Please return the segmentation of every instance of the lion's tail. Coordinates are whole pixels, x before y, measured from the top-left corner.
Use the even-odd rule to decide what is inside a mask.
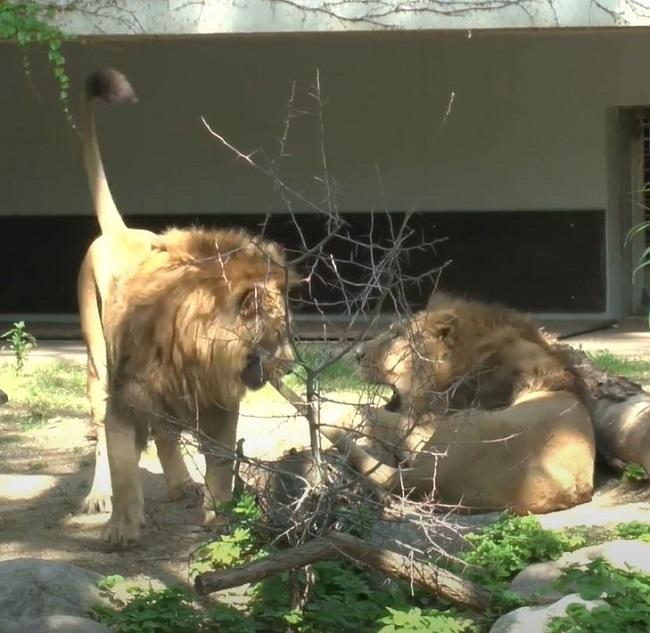
[[[400,485],[400,470],[379,461],[357,445],[344,429],[337,427],[320,426],[321,433],[326,436],[344,457],[347,464],[353,468],[371,482],[384,490],[391,491]]]
[[[84,162],[92,197],[102,234],[108,235],[123,231],[126,227],[113,199],[106,177],[103,164],[96,131],[93,102],[97,97],[111,104],[135,103],[137,99],[135,92],[124,75],[112,68],[93,72],[86,80],[83,102],[84,136]]]

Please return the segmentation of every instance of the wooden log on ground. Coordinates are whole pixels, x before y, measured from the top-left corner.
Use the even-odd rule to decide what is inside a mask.
[[[598,451],[612,466],[622,469],[629,463],[640,464],[650,476],[650,395],[638,384],[626,378],[608,373],[596,368],[585,353],[565,345],[559,346],[569,355],[573,364],[580,370],[592,399],[591,407]]]
[[[288,571],[324,560],[343,558],[363,567],[378,570],[392,577],[407,581],[436,594],[457,606],[480,612],[486,611],[490,603],[491,594],[481,586],[432,564],[409,558],[388,550],[371,545],[362,540],[347,534],[331,532],[325,536],[316,538],[300,546],[273,554],[264,559],[252,562],[244,566],[200,574],[195,580],[195,589],[202,595],[252,582],[257,582],[281,572]]]

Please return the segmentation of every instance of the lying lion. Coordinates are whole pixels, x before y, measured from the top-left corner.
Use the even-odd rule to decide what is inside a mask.
[[[88,504],[98,506],[97,494],[111,494],[106,479],[106,455],[112,487],[112,514],[104,535],[109,541],[120,544],[138,540],[144,519],[142,489],[138,469],[138,461],[151,429],[172,499],[195,490],[178,445],[178,432],[185,426],[197,427],[207,440],[205,509],[207,522],[214,519],[215,502],[230,500],[239,403],[247,388],[259,388],[269,379],[284,371],[293,357],[287,333],[286,293],[294,278],[281,247],[240,230],[170,230],[160,235],[125,228],[105,179],[91,108],[87,107],[85,145],[86,167],[103,235],[91,245],[79,275],[79,296],[83,330],[89,353],[89,392],[95,421],[101,422],[105,402],[106,452],[100,437],[94,483]],[[135,99],[128,81],[113,69],[92,74],[87,83],[87,102],[99,97],[110,102],[127,102]]]
[[[595,449],[591,419],[583,400],[583,383],[562,352],[551,348],[532,321],[513,311],[447,296],[437,296],[429,308],[356,349],[363,376],[371,382],[390,385],[395,395],[386,408],[368,407],[360,414],[365,427],[373,429],[383,442],[392,444],[402,463],[395,467],[379,461],[357,445],[343,428],[323,427],[322,432],[344,453],[350,465],[387,491],[407,490],[420,495],[434,494],[439,503],[463,506],[474,511],[509,509],[517,514],[550,512],[588,501],[592,496]]]

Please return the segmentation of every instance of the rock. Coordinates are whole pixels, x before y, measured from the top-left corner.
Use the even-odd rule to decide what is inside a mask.
[[[595,497],[593,501],[569,509],[536,516],[543,528],[554,530],[575,527],[603,527],[635,521],[650,523],[650,504],[646,502],[638,502],[626,503],[620,486],[615,490],[609,490],[606,496]]]
[[[570,594],[549,605],[540,607],[525,607],[517,609],[499,618],[491,628],[489,633],[544,633],[552,618],[565,616],[567,607],[572,604],[581,604],[590,610],[604,603],[600,600],[592,601],[585,601],[577,594]]]
[[[90,619],[66,615],[52,615],[38,618],[19,618],[12,620],[0,620],[0,633],[111,633],[108,628]]]
[[[392,550],[404,555],[423,552],[435,555],[441,550],[449,554],[454,554],[464,549],[466,544],[464,537],[468,533],[476,531],[503,518],[504,513],[493,512],[484,514],[468,515],[461,515],[451,514],[439,515],[439,522],[433,529],[430,523],[424,527],[421,520],[417,515],[406,515],[400,519],[379,519],[371,527],[369,540],[373,545]]]
[[[624,569],[629,567],[647,574],[650,574],[650,543],[634,540],[617,540],[593,546],[585,547],[563,555],[555,561],[533,564],[521,571],[513,580],[510,585],[510,589],[527,599],[536,596],[554,600],[563,595],[553,586],[556,580],[562,576],[564,567],[574,564],[585,565],[598,558],[603,558],[614,567]]]
[[[86,616],[93,605],[101,601],[97,582],[103,577],[98,574],[70,564],[24,558],[0,562],[0,619],[30,618],[39,618],[52,615]],[[31,629],[26,628],[22,630],[34,633]]]

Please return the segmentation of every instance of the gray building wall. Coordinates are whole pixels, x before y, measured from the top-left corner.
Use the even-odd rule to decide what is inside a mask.
[[[620,214],[626,183],[616,179],[625,151],[619,147],[616,106],[650,104],[650,83],[644,79],[644,61],[650,58],[650,32],[628,29],[605,32],[354,33],[105,40],[65,45],[74,92],[87,72],[109,64],[127,72],[140,96],[138,106],[101,110],[99,122],[106,163],[116,198],[125,213],[214,213],[282,210],[282,203],[267,179],[246,168],[212,138],[199,122],[203,114],[214,128],[245,152],[260,147],[275,152],[292,80],[297,81],[298,107],[314,109],[305,92],[312,87],[317,67],[328,103],[325,110],[326,142],[331,170],[336,174],[342,210],[363,211],[373,208],[436,210],[555,210],[608,209],[610,296],[608,314],[616,317],[624,304],[625,284],[620,249]],[[17,47],[0,45],[0,73],[5,87],[0,105],[0,215],[89,214],[92,210],[82,169],[78,139],[55,102],[55,85],[39,52],[32,54],[32,76],[26,79]],[[303,115],[296,120],[289,139],[292,157],[285,159],[286,179],[317,198],[318,138],[316,120]]]

